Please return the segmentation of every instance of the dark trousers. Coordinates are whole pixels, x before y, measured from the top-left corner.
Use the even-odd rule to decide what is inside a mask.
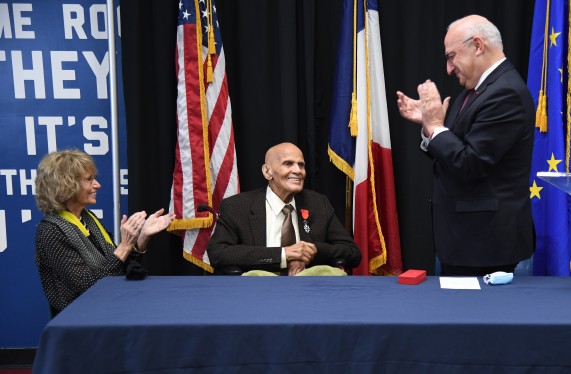
[[[513,273],[517,265],[518,264],[513,264],[497,266],[483,267],[478,267],[458,266],[441,263],[441,276],[481,276],[499,271],[501,271],[509,273]]]

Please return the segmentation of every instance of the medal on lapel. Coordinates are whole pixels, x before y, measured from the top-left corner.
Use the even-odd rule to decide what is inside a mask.
[[[309,217],[309,211],[304,209],[300,209],[301,215],[303,219],[303,227],[306,233],[308,233],[310,232],[310,228],[308,224],[307,220]]]

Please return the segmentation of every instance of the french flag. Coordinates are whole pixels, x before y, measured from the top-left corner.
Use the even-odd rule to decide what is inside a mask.
[[[387,111],[386,96],[377,0],[361,1],[345,0],[338,54],[336,77],[333,97],[328,150],[331,161],[353,181],[353,236],[362,253],[363,259],[359,267],[353,270],[353,275],[397,275],[402,273],[402,263],[394,181],[389,125]]]

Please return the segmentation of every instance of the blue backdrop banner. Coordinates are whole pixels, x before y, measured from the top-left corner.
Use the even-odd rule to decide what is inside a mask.
[[[43,215],[36,207],[34,182],[38,163],[46,153],[71,147],[82,150],[93,156],[98,168],[99,180],[102,185],[94,210],[108,229],[113,229],[112,155],[110,89],[107,13],[106,2],[49,0],[34,0],[27,2],[16,1],[0,2],[0,247],[0,348],[37,346],[40,335],[49,317],[48,307],[43,294],[34,261],[34,247],[35,227]],[[124,115],[121,84],[118,93],[120,166],[121,212],[126,213],[127,178]],[[120,28],[118,24],[120,8],[116,1],[115,8],[118,81],[121,82]]]

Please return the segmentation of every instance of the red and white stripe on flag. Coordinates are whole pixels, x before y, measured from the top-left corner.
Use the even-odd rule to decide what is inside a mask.
[[[205,212],[197,212],[197,207],[202,204],[207,204],[217,210],[222,199],[239,192],[239,186],[231,111],[231,106],[225,69],[225,57],[213,1],[184,0],[179,2],[179,20],[177,28],[176,68],[177,78],[177,139],[171,196],[170,211],[175,213],[177,217],[168,230],[184,236],[183,255],[186,259],[208,271],[212,271],[205,249],[212,232],[214,224],[212,214]],[[208,41],[208,27],[209,23],[214,34],[213,53],[209,54]],[[211,74],[212,80],[206,78]]]
[[[402,273],[402,263],[394,181],[389,125],[387,112],[386,95],[378,13],[377,9],[366,9],[365,30],[359,30],[357,37],[357,90],[358,112],[358,135],[356,141],[354,172],[353,213],[353,224],[354,238],[363,255],[360,266],[352,272],[356,275],[376,274],[381,275],[397,275]]]

